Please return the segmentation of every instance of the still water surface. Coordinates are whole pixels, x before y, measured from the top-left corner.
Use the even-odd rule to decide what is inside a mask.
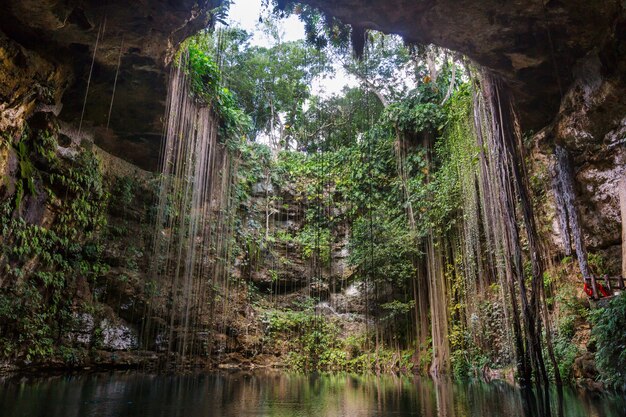
[[[0,416],[5,417],[210,417],[254,417],[261,416],[284,417],[363,417],[411,416],[435,417],[526,417],[530,416],[601,417],[626,417],[626,399],[622,397],[593,397],[565,389],[561,397],[552,389],[548,396],[522,392],[503,383],[465,383],[435,382],[429,379],[340,375],[294,375],[282,373],[219,373],[184,375],[154,375],[120,372],[40,378],[14,378],[0,382]]]

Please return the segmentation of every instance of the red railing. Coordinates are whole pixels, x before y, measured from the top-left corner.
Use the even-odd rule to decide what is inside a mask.
[[[620,276],[616,277],[610,277],[607,275],[602,276],[604,277],[597,279],[593,274],[590,280],[590,282],[586,282],[586,291],[590,297],[596,300],[609,296],[612,296],[615,290],[624,291],[625,287],[624,278]],[[587,288],[591,289],[591,294],[587,292]]]

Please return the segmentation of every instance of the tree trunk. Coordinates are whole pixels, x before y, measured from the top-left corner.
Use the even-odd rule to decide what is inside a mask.
[[[454,90],[456,78],[456,65],[453,58],[452,63],[452,69],[450,81],[448,88],[448,89],[445,96],[440,104],[442,105],[451,97]]]
[[[435,85],[438,77],[438,72],[436,64],[436,52],[431,45],[427,50],[426,55],[426,59],[430,78],[432,83]]]

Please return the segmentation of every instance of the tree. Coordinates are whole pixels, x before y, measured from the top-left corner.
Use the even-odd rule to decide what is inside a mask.
[[[235,95],[240,106],[253,120],[252,127],[248,133],[252,139],[262,134],[267,135],[275,148],[289,148],[288,137],[285,132],[285,127],[293,125],[303,111],[306,102],[311,97],[310,86],[313,79],[321,74],[330,71],[327,55],[302,41],[281,42],[279,33],[270,29],[269,32],[274,34],[276,43],[273,47],[250,46],[250,35],[238,28],[223,29],[212,34],[207,32],[201,35],[204,39],[198,43],[219,56],[220,68],[226,84]]]

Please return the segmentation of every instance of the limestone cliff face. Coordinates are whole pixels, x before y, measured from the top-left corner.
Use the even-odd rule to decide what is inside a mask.
[[[0,8],[0,130],[19,127],[37,111],[53,112],[61,119],[90,134],[102,148],[129,161],[148,169],[156,169],[167,91],[167,75],[166,66],[180,41],[209,24],[212,9],[219,1],[205,0],[183,0],[174,2],[163,0],[122,1],[76,0],[26,0],[22,1],[3,1]],[[89,94],[85,97],[89,83]]]
[[[313,241],[308,249],[297,237],[307,226],[306,209],[310,209],[306,194],[296,189],[294,184],[287,183],[279,187],[269,182],[262,181],[252,186],[250,198],[240,206],[239,218],[242,225],[241,234],[246,239],[247,243],[240,237],[240,245],[243,249],[235,269],[235,274],[251,282],[264,293],[268,293],[278,296],[286,296],[287,300],[303,294],[311,294],[325,299],[344,286],[350,277],[351,271],[347,264],[348,253],[348,226],[342,223],[331,231],[328,249],[320,249],[321,253],[329,252],[320,260]],[[337,214],[342,210],[340,206],[332,208]]]
[[[613,274],[619,274],[619,247],[621,243],[621,222],[619,206],[618,182],[626,173],[626,98],[623,93],[626,89],[626,58],[625,25],[623,21],[614,27],[614,32],[605,43],[599,45],[578,61],[572,69],[573,82],[565,92],[559,109],[552,122],[539,132],[535,138],[539,151],[550,158],[556,144],[565,148],[570,154],[573,166],[577,208],[580,214],[585,241],[590,251],[605,251]]]
[[[603,248],[620,243],[620,219],[617,183],[626,172],[626,101],[623,93],[626,89],[626,63],[623,56],[626,51],[626,43],[621,41],[615,52],[621,51],[621,62],[610,62],[608,57],[604,57],[598,52],[590,53],[576,68],[577,79],[565,96],[559,113],[553,125],[549,127],[556,142],[560,143],[570,151],[573,157],[580,204],[579,209],[582,215],[588,244],[595,248]]]

